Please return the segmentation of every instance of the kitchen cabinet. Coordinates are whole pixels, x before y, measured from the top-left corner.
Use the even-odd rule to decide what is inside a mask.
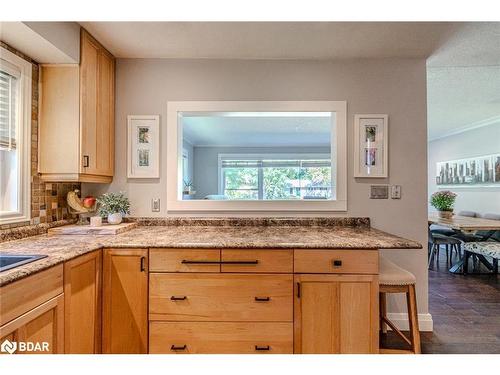
[[[3,343],[6,339],[17,344],[17,353],[64,353],[64,305],[63,282],[63,268],[61,264],[0,288],[0,342]],[[23,350],[21,342],[36,346]]]
[[[103,258],[103,313],[102,336],[102,353],[117,354],[147,353],[148,329],[148,319],[147,315],[148,307],[148,249],[106,249]]]
[[[6,339],[17,344],[17,349],[16,353],[31,354],[60,354],[64,353],[64,295],[59,295],[24,314],[10,322],[0,328],[0,343]],[[22,349],[23,344],[27,345],[26,350]]]
[[[295,275],[294,330],[294,352],[306,354],[335,353],[347,354],[358,353],[378,353],[378,275],[304,275]]]
[[[104,47],[82,28],[80,42],[81,60],[79,65],[41,65],[40,85],[39,164],[40,179],[47,181],[72,181],[106,183],[111,182],[114,174],[114,138],[115,86],[115,59]]]
[[[101,352],[101,265],[101,250],[80,256],[65,263],[64,268],[65,326],[64,330],[65,334],[65,353],[78,354],[92,354]]]

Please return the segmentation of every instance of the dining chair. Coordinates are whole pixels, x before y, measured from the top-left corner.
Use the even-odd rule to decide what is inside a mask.
[[[459,259],[461,256],[461,247],[462,241],[456,238],[432,232],[429,227],[428,234],[428,268],[430,269],[434,258],[436,261],[436,265],[439,266],[439,260],[440,248],[443,244],[445,246],[447,263],[452,264],[453,250]]]

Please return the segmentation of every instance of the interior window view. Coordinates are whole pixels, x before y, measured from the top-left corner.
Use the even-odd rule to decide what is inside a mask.
[[[232,200],[273,200],[330,199],[335,193],[335,187],[332,182],[331,151],[331,129],[335,114],[318,112],[314,113],[275,112],[243,113],[216,113],[199,115],[186,113],[182,115],[183,147],[182,152],[183,174],[183,199]]]
[[[30,21],[26,10],[10,21],[0,22],[0,366],[18,372],[80,368],[97,373],[128,370],[209,373],[261,372],[278,367],[284,372],[331,371],[410,372],[447,369],[498,372],[500,357],[500,21],[444,21],[395,22],[327,21],[179,21],[119,20],[89,6],[99,20],[82,21],[74,15]],[[134,11],[166,11],[134,4]],[[57,356],[21,356],[17,354],[65,354]]]

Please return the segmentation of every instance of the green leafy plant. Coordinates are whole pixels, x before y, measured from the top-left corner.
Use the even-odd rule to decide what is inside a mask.
[[[447,190],[443,191],[436,192],[431,195],[430,204],[434,207],[439,211],[453,211],[453,208],[457,194]]]
[[[130,214],[130,204],[129,199],[125,196],[123,192],[115,193],[109,192],[111,193],[104,193],[101,197],[97,198],[98,210],[98,214],[102,217],[106,217],[110,214],[117,213],[126,214]]]

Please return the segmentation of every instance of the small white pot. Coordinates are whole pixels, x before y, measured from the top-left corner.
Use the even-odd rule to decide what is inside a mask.
[[[114,214],[109,214],[107,218],[108,223],[113,225],[115,224],[119,224],[121,223],[123,218],[121,213],[112,213]]]

